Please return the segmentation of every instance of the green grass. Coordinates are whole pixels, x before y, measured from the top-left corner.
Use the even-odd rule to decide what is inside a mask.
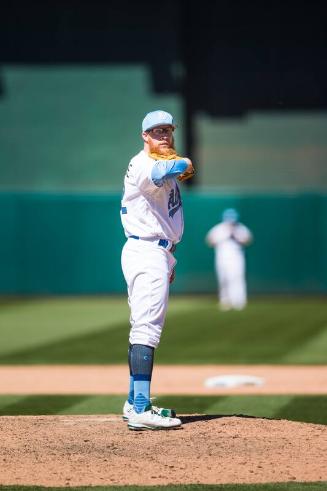
[[[155,362],[181,364],[187,363],[270,364],[327,364],[327,303],[325,298],[305,297],[251,299],[247,308],[240,312],[220,312],[217,308],[215,296],[202,296],[180,297],[171,297],[165,326]],[[70,298],[6,301],[0,302],[0,326],[2,339],[0,345],[0,364],[97,364],[126,363],[129,326],[129,313],[126,297],[101,297]]]
[[[216,491],[299,491],[322,491],[327,489],[327,482],[305,483],[299,483],[289,482],[287,483],[250,484],[239,484],[203,485],[193,485],[143,486],[125,486],[121,487],[117,486],[97,486],[93,487],[89,486],[85,487],[69,487],[69,491],[120,491],[124,490],[129,491]],[[63,491],[64,488],[56,487],[22,486],[0,486],[0,491]]]
[[[243,396],[161,396],[156,399],[156,404],[166,407],[174,407],[181,414],[192,414],[196,413],[218,417],[236,415],[240,417],[255,417],[275,419],[282,419],[327,425],[327,396],[290,396],[286,395],[256,396]],[[8,396],[0,396],[0,416],[7,415],[45,415],[68,414],[120,414],[126,397],[114,395],[93,396],[87,395],[42,395]]]

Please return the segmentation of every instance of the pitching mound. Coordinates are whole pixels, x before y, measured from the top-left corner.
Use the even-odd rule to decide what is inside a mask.
[[[0,484],[6,485],[15,484],[56,486],[123,485],[131,484],[142,485],[200,483],[207,484],[230,483],[252,483],[284,481],[327,481],[326,457],[327,451],[327,427],[320,425],[245,417],[226,417],[199,415],[182,415],[183,427],[179,430],[131,432],[119,416],[95,416],[11,416],[0,417],[0,453],[1,471]]]

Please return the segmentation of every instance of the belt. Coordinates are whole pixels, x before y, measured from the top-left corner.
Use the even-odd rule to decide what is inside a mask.
[[[130,238],[138,240],[143,240],[153,242],[157,242],[157,245],[166,249],[170,251],[170,252],[174,252],[176,249],[176,244],[175,244],[170,241],[166,239],[158,239],[160,240],[154,239],[140,239],[140,237],[135,235],[132,235],[127,238]]]

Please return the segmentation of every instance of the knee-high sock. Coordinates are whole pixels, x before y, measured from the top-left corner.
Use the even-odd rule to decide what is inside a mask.
[[[131,369],[134,382],[134,410],[138,413],[144,412],[144,411],[150,404],[150,388],[153,366],[154,348],[144,345],[134,344],[132,346],[130,360],[131,358]]]

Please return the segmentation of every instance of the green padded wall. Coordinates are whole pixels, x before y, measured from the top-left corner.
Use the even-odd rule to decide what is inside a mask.
[[[125,240],[120,222],[120,195],[114,194],[0,193],[0,294],[68,294],[125,293],[125,286],[120,264],[120,251]],[[213,251],[204,244],[204,235],[220,218],[224,207],[235,206],[239,211],[242,219],[254,233],[254,242],[247,250],[249,293],[291,292],[298,293],[327,293],[327,196],[318,194],[252,195],[225,195],[197,193],[182,189],[185,215],[185,232],[183,241],[177,248],[177,277],[171,292],[180,293],[214,292],[216,287],[213,266]]]
[[[123,289],[119,256],[123,236],[119,220],[120,205],[118,196],[102,195],[28,194],[1,193],[0,198],[0,227],[1,239],[0,246],[1,282],[0,293],[31,294],[35,293],[50,294],[118,292]]]
[[[236,207],[240,213],[240,219],[253,231],[254,241],[246,250],[248,279],[251,292],[318,292],[327,291],[327,278],[326,274],[327,258],[327,217],[326,196],[317,194],[223,195],[198,193],[184,197],[186,227],[183,244],[180,248],[182,277],[180,281],[180,287],[189,291],[205,291],[209,284],[211,289],[214,283],[213,266],[213,252],[203,244],[203,239],[208,229],[220,220],[222,211],[227,207]]]

